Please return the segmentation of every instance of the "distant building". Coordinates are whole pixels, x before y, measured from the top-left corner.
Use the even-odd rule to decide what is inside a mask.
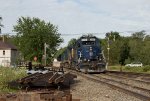
[[[16,46],[13,45],[9,43],[7,43],[0,41],[0,66],[2,66],[7,67],[12,66],[16,63],[17,57],[17,50]]]

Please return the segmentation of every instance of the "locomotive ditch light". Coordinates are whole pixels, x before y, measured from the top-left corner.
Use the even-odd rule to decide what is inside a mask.
[[[92,51],[92,47],[90,47],[90,51]]]

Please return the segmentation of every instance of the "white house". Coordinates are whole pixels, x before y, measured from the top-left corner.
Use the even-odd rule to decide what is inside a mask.
[[[7,67],[12,66],[16,63],[17,57],[17,48],[13,45],[9,43],[7,43],[0,41],[0,66],[2,66]]]

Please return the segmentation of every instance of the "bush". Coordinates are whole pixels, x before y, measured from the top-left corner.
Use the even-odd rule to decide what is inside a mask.
[[[143,67],[143,72],[147,72],[150,71],[150,66],[147,66]]]
[[[122,69],[123,71],[132,72],[145,72],[150,73],[150,66],[148,64],[147,66],[141,67],[128,67],[122,66]],[[120,71],[120,68],[121,66],[109,66],[109,70],[115,70]]]
[[[17,68],[2,67],[0,67],[0,92],[8,92],[13,91],[13,90],[9,88],[8,83],[9,82],[23,77],[27,75],[25,71],[25,69]]]
[[[143,67],[125,67],[124,70],[130,72],[143,72]]]

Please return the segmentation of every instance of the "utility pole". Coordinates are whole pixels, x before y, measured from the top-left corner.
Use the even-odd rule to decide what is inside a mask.
[[[2,17],[0,15],[0,35],[1,33],[1,27],[3,27],[2,23],[1,25]]]
[[[46,51],[49,46],[49,44],[48,46],[45,42],[44,45],[44,55],[45,59],[44,63],[46,67],[47,61],[47,51]]]
[[[44,63],[46,67],[46,58],[47,60],[46,53],[47,55],[46,50],[46,43],[44,43],[44,50],[45,62]]]
[[[147,36],[145,35],[142,40],[143,42]]]
[[[107,40],[107,56],[108,54],[107,59],[107,70],[108,68],[109,64],[109,60],[110,48],[110,43],[109,42],[110,40],[108,35]]]
[[[106,33],[107,43],[107,61],[106,68],[108,71],[109,62],[109,60],[110,56],[109,58],[110,52],[110,38],[109,38],[111,34],[112,33]]]

